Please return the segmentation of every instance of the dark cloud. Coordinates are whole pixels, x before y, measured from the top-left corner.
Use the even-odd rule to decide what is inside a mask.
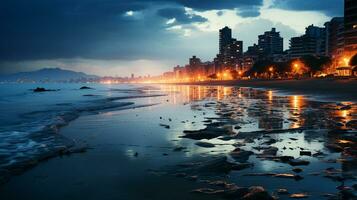
[[[105,1],[95,0],[76,1],[56,0],[46,1],[38,0],[30,1],[13,0],[9,1],[2,1],[0,8],[0,22],[2,29],[0,32],[0,60],[20,60],[39,59],[72,58],[76,57],[109,59],[113,58],[134,59],[137,57],[144,58],[153,57],[153,51],[143,47],[147,45],[152,47],[156,45],[155,40],[160,38],[164,39],[171,36],[161,26],[161,20],[154,17],[150,17],[146,20],[133,20],[129,17],[123,17],[124,13],[130,10],[144,12],[148,5],[147,3],[132,3],[132,1],[119,1],[109,0]]]
[[[174,31],[167,31],[165,23],[169,18],[176,18],[176,22],[188,26],[193,22],[203,22],[208,20],[198,15],[188,15],[182,7],[188,7],[198,11],[217,10],[218,15],[222,14],[224,9],[237,9],[240,16],[245,17],[254,17],[259,15],[259,8],[263,5],[263,0],[214,0],[210,1],[196,0],[74,0],[1,0],[0,5],[0,62],[10,61],[56,59],[62,58],[111,59],[133,60],[138,59],[157,59],[164,58],[169,59],[174,58],[186,51],[178,48],[182,41]],[[274,6],[279,8],[295,10],[315,10],[333,14],[342,13],[342,0],[274,0]],[[134,11],[132,16],[124,14],[129,11]],[[186,48],[193,48],[188,43]]]
[[[323,12],[326,14],[332,16],[342,16],[343,14],[343,8],[344,4],[343,0],[274,0],[273,5],[273,7],[284,9],[295,10],[304,11],[302,10],[319,11]]]
[[[185,9],[183,8],[164,8],[159,10],[158,11],[158,15],[165,18],[170,19],[175,18],[178,23],[186,24],[196,22],[206,22],[207,20],[207,19],[197,15],[191,14],[186,13]]]
[[[165,18],[175,17],[178,23],[205,22],[205,18],[195,15],[186,15],[181,7],[189,7],[196,10],[225,9],[231,9],[243,6],[256,6],[262,4],[262,0],[231,0],[211,1],[189,0],[78,0],[52,0],[48,1],[40,0],[1,0],[0,5],[0,61],[49,59],[66,58],[113,59],[146,59],[162,57],[162,51],[166,54],[175,53],[166,50],[161,41],[168,46],[174,46],[177,39],[174,33],[165,30]],[[126,11],[136,11],[133,16],[125,16]],[[156,10],[165,7],[172,8],[160,11],[160,16],[157,15]]]
[[[221,16],[225,13],[221,10],[216,13],[218,15],[216,16]]]
[[[211,10],[216,9],[214,10],[228,9],[232,9],[237,8],[243,6],[258,6],[263,4],[263,0],[213,0],[209,1],[197,0],[172,0],[174,1],[181,5],[192,8],[196,10]]]
[[[248,17],[258,17],[260,14],[260,9],[258,7],[254,6],[250,7],[245,7],[239,8],[238,12],[237,10],[237,15],[238,15],[245,18]]]

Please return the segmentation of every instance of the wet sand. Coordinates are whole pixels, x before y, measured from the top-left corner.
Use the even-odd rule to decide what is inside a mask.
[[[277,92],[242,88],[215,86],[161,86],[168,95],[164,97],[153,97],[134,100],[139,109],[101,112],[97,115],[82,116],[60,130],[60,134],[73,140],[85,142],[90,148],[87,152],[54,158],[40,164],[26,172],[13,178],[0,188],[0,196],[6,199],[166,199],[225,199],[229,196],[238,199],[249,194],[250,186],[262,186],[267,191],[258,193],[268,198],[274,196],[287,200],[291,194],[306,194],[308,199],[325,199],[329,197],[338,197],[342,191],[356,193],[352,187],[356,182],[356,169],[355,134],[356,128],[347,123],[357,119],[357,105],[352,103],[319,102],[310,100],[303,96],[281,96]],[[138,105],[154,105],[147,108]]]

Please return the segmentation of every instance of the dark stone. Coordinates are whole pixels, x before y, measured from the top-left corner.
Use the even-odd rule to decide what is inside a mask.
[[[38,88],[33,89],[33,92],[41,92],[54,91],[59,91],[57,90],[46,89],[41,87],[36,87]]]
[[[295,168],[291,170],[297,173],[299,173],[303,171],[303,169],[299,168]]]
[[[93,88],[86,86],[82,86],[80,89],[82,90],[87,89],[93,89]]]
[[[263,187],[259,186],[253,186],[249,188],[249,193],[243,196],[242,200],[274,200],[275,198],[270,195]]]
[[[207,148],[211,148],[215,147],[215,145],[211,143],[205,142],[199,142],[195,143],[196,145],[202,147]]]
[[[346,127],[357,129],[357,120],[353,120],[349,121],[346,123]]]
[[[305,165],[309,165],[310,162],[305,160],[295,159],[291,159],[289,162],[290,165],[294,166]]]
[[[165,124],[158,124],[161,126],[167,129],[170,129],[170,126]]]
[[[230,155],[232,158],[239,162],[243,163],[247,162],[247,161],[249,158],[253,153],[252,151],[246,151],[239,148],[237,148],[231,152]]]
[[[176,151],[181,151],[187,148],[185,147],[176,147],[172,150],[174,151],[178,152]]]
[[[300,155],[303,156],[310,156],[313,154],[309,151],[300,151]]]

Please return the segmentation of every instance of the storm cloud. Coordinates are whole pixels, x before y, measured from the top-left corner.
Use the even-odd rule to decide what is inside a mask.
[[[336,15],[338,16],[342,16],[343,14],[343,4],[344,6],[343,0],[274,0],[273,7],[284,9],[294,10],[301,11],[319,11],[323,12],[328,15],[332,16]]]
[[[25,66],[27,61],[34,63],[45,63],[37,61],[59,61],[77,59],[93,61],[93,60],[124,61],[120,63],[142,60],[153,60],[157,62],[164,59],[166,64],[168,59],[182,64],[186,63],[190,54],[200,55],[205,59],[212,59],[217,52],[218,28],[225,26],[228,21],[232,25],[240,23],[246,18],[255,19],[261,17],[264,0],[228,0],[212,1],[190,0],[59,0],[44,1],[40,0],[26,1],[22,0],[2,0],[0,4],[0,74],[8,66],[18,63]],[[343,4],[341,0],[312,0],[308,1],[292,0],[272,0],[274,8],[289,10],[312,10],[330,15],[335,14],[341,14]],[[232,11],[236,16],[229,15]],[[253,39],[256,35],[249,34]],[[210,16],[211,10],[214,16]],[[215,27],[213,31],[210,27]]]

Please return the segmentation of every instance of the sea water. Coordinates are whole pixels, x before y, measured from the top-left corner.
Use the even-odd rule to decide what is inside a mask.
[[[25,84],[9,83],[4,84],[0,84],[0,175],[11,173],[12,169],[24,168],[29,164],[48,157],[59,151],[69,146],[75,145],[75,141],[71,141],[58,134],[58,129],[82,114],[94,113],[105,109],[129,108],[134,106],[130,99],[134,97],[146,97],[145,88],[138,89],[135,85],[122,85],[87,84],[85,85],[93,89],[79,89],[85,84],[57,83]],[[37,87],[41,87],[54,91],[36,92],[32,91]]]

